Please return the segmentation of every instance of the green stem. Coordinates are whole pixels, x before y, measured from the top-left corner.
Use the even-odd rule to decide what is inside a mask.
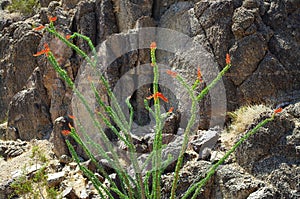
[[[197,101],[200,101],[209,91],[210,90],[215,86],[218,82],[230,68],[231,66],[231,64],[227,64],[222,70],[222,71],[219,72],[217,76],[209,85],[205,87],[197,97]]]
[[[196,189],[195,193],[193,194],[192,199],[195,199],[201,190],[201,189],[209,180],[214,174],[216,171],[216,170],[236,149],[238,147],[246,140],[251,136],[255,134],[261,127],[274,120],[274,115],[270,118],[268,118],[264,120],[257,125],[250,131],[245,134],[229,151],[227,151],[225,155],[216,163],[212,166],[206,174],[206,177],[204,178],[199,182],[191,186],[185,194],[182,199],[187,199],[192,192]]]
[[[102,140],[103,138],[104,143],[109,150],[110,151],[111,151],[113,158],[117,164],[117,165],[121,165],[119,161],[119,158],[115,151],[113,149],[109,140],[105,134],[98,121],[95,120],[93,113],[88,104],[86,100],[82,94],[78,91],[74,85],[74,84],[67,74],[66,71],[61,68],[58,64],[55,58],[51,52],[49,52],[48,55],[48,59],[55,69],[59,74],[68,84],[76,94],[81,101],[84,105],[90,116],[94,124],[98,129],[100,132]],[[131,183],[128,183],[127,186],[129,195],[132,195],[132,188],[130,184]],[[126,175],[124,175],[125,172],[121,172],[124,174],[119,177],[121,178],[123,177],[125,178],[124,182],[129,182],[128,178]],[[122,171],[123,170],[121,166],[115,167],[120,169],[120,171]],[[90,153],[88,149],[86,151]]]
[[[184,133],[184,137],[180,152],[176,165],[174,174],[174,178],[172,183],[171,194],[170,199],[175,199],[176,192],[178,180],[179,178],[179,172],[181,168],[185,151],[186,151],[188,143],[188,140],[191,129],[195,122],[197,110],[196,108],[197,102],[196,97],[193,92],[193,91],[180,75],[177,75],[176,77],[179,81],[187,90],[192,100],[191,113],[191,118],[190,118],[185,131]]]
[[[154,171],[153,179],[153,183],[152,192],[153,198],[160,198],[161,188],[160,182],[161,174],[161,159],[162,131],[162,124],[160,110],[160,105],[159,98],[155,97],[154,98],[154,109],[156,126],[155,131],[155,136],[153,146],[153,151],[155,151],[154,157],[153,158],[152,165],[154,168],[153,173]],[[151,51],[151,61],[153,68],[154,79],[153,80],[153,91],[154,95],[159,92],[158,91],[158,85],[159,77],[158,66],[156,62],[156,58],[155,54],[156,48],[152,48]]]

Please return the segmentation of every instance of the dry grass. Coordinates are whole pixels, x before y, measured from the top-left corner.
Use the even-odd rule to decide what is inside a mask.
[[[232,118],[232,122],[228,129],[223,133],[222,132],[221,138],[225,148],[228,149],[233,146],[233,145],[239,137],[240,134],[245,132],[248,126],[252,124],[255,118],[257,118],[261,113],[266,112],[271,110],[272,109],[267,106],[263,105],[254,105],[250,106],[243,106],[233,112],[229,112],[228,115]]]

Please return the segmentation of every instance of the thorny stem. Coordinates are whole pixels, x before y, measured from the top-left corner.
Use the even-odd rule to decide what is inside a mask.
[[[270,118],[268,118],[264,120],[257,125],[251,130],[244,135],[229,151],[227,151],[225,155],[216,163],[212,166],[206,174],[206,177],[201,180],[200,182],[196,183],[190,187],[182,198],[183,199],[187,199],[191,193],[193,193],[194,190],[196,190],[193,195],[191,199],[195,199],[201,190],[202,188],[209,180],[214,174],[216,171],[216,170],[236,149],[238,147],[246,140],[251,136],[255,134],[261,127],[274,120],[274,116],[276,115],[274,115]]]
[[[155,122],[156,122],[155,135],[153,146],[154,155],[152,163],[152,165],[154,168],[152,191],[153,198],[160,198],[161,188],[160,182],[161,176],[161,159],[162,131],[162,124],[160,110],[159,98],[158,97],[154,98],[154,102]],[[151,64],[153,67],[153,72],[154,76],[153,83],[153,91],[154,95],[159,92],[158,91],[158,83],[159,77],[158,66],[156,62],[156,58],[155,54],[156,48],[156,44],[153,42],[154,47],[151,47],[150,51],[151,55]]]
[[[195,122],[196,114],[197,108],[196,110],[196,105],[197,101],[192,89],[184,80],[180,75],[177,75],[176,77],[179,81],[187,90],[192,100],[191,112],[191,116],[188,123],[184,133],[184,137],[180,152],[176,165],[174,174],[174,178],[172,183],[171,194],[170,199],[174,199],[178,181],[179,176],[179,172],[181,168],[183,160],[184,154],[187,148],[188,140],[191,129]]]
[[[112,152],[112,155],[116,163],[117,163],[116,168],[120,168],[119,169],[121,172],[123,170],[120,165],[118,156],[117,155],[113,149],[110,143],[110,142],[103,131],[98,121],[97,122],[93,116],[93,115],[92,111],[87,103],[87,102],[80,92],[75,88],[74,84],[67,74],[66,71],[61,68],[58,64],[55,58],[51,52],[49,52],[48,57],[49,60],[52,64],[55,69],[60,75],[68,84],[77,95],[82,102],[89,113],[93,121],[93,122],[100,132],[101,134],[102,139],[104,139],[104,143],[105,143],[107,148]],[[130,184],[128,183],[127,186],[129,193],[129,195],[132,195],[132,189]],[[121,178],[122,176],[125,178],[125,182],[129,182],[126,175],[120,175]],[[92,155],[89,150],[85,147],[86,148],[85,152],[91,155],[89,156],[93,156]],[[83,141],[82,144],[84,146]],[[113,165],[115,165],[113,161]],[[79,138],[78,141],[80,141]]]

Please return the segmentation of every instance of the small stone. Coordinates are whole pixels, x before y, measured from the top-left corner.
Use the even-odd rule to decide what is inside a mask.
[[[64,154],[61,156],[60,155],[59,162],[63,164],[67,164],[71,162],[72,162],[72,158]]]
[[[71,162],[70,164],[69,162],[70,169],[74,170],[75,168],[76,170],[77,164],[76,162]]]
[[[65,172],[64,171],[60,172],[51,174],[48,174],[48,178],[47,180],[49,187],[53,187],[58,185],[59,184],[64,180],[65,176]]]
[[[213,130],[209,130],[205,131],[199,131],[200,135],[195,135],[194,138],[190,143],[192,147],[199,155],[201,159],[205,157],[203,156],[207,157],[209,150],[213,148],[217,142],[219,138],[219,131]]]
[[[224,157],[225,153],[220,151],[212,151],[211,153],[210,162],[215,163],[219,161],[220,159]]]
[[[93,174],[98,178],[99,181],[103,183],[105,180],[105,178],[98,173]]]
[[[25,168],[25,170],[17,170],[12,173],[12,178],[15,179],[21,177],[23,175],[29,176],[30,175],[34,172],[37,171],[42,168],[42,165],[38,164],[34,164],[36,165],[33,165],[29,167]]]
[[[7,123],[8,122],[3,122],[5,123],[0,124],[0,140],[5,140],[6,138]]]

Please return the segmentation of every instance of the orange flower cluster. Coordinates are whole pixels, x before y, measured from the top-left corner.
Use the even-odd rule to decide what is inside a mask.
[[[166,70],[166,73],[172,77],[175,78],[177,75],[177,73],[170,70]]]
[[[57,18],[55,15],[54,17],[48,16],[49,22],[52,23],[50,22],[54,22],[58,19]]]
[[[45,28],[45,26],[41,25],[38,27],[34,28],[34,30],[39,31]]]
[[[274,111],[274,115],[275,114],[282,112],[283,108],[282,110],[282,107],[278,108]]]
[[[71,132],[70,130],[62,130],[61,132],[64,136],[68,136]],[[68,125],[70,129],[74,128],[69,122]],[[68,115],[71,119],[75,119],[75,117],[74,116]]]
[[[172,113],[174,109],[174,107],[171,107],[168,111],[168,113]]]
[[[158,92],[157,92],[152,95],[146,98],[146,99],[150,100],[150,99],[154,98],[154,100],[158,100],[156,99],[161,98],[163,101],[168,102],[168,100],[162,93]]]
[[[227,65],[231,64],[230,55],[228,54],[226,54],[226,63]]]
[[[71,37],[71,35],[67,34],[66,37],[66,38],[68,41]]]
[[[40,51],[33,55],[34,56],[39,56],[45,54],[47,57],[48,55],[48,54],[50,51],[50,49],[47,43],[44,44],[44,49]]]
[[[62,132],[61,132],[64,136],[68,136],[71,132],[70,130],[62,130]]]
[[[203,80],[200,68],[198,67],[197,73],[197,77],[200,83],[204,82],[203,81]]]
[[[56,21],[57,19],[57,18],[55,15],[54,17],[48,16],[49,22],[51,23]],[[40,25],[40,26],[33,29],[34,30],[39,31],[45,28],[45,26],[44,25]]]
[[[156,42],[152,42],[150,45],[150,49],[153,50],[157,48]]]

